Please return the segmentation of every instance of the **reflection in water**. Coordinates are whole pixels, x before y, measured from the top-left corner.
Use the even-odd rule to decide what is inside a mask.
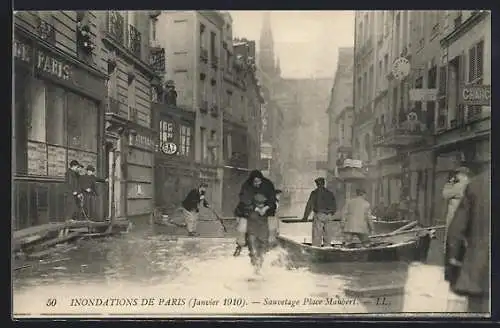
[[[435,312],[444,311],[445,301],[441,295],[445,295],[441,269],[421,264],[406,265],[395,263],[346,263],[324,264],[307,267],[295,267],[287,261],[287,253],[281,249],[275,249],[268,254],[261,277],[253,276],[247,253],[243,252],[239,257],[233,257],[234,240],[219,238],[174,239],[167,236],[141,232],[137,232],[118,238],[80,241],[72,250],[55,254],[49,259],[33,263],[31,268],[16,272],[14,278],[14,312],[33,311],[36,302],[42,303],[55,294],[64,299],[67,307],[73,297],[132,297],[147,298],[175,297],[194,298],[209,298],[218,299],[243,297],[247,305],[222,307],[214,305],[193,307],[150,307],[138,309],[107,309],[118,313],[151,312],[164,314],[189,313],[355,313],[408,312]],[[369,287],[379,285],[405,285],[405,296],[386,297],[385,301],[375,298],[353,300],[344,293],[345,286]],[[82,309],[64,308],[63,312],[81,312]],[[320,298],[324,304],[315,303]]]

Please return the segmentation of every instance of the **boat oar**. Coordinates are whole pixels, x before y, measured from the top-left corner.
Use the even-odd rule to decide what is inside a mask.
[[[392,233],[396,233],[402,231],[408,230],[408,229],[412,228],[418,224],[418,222],[417,221],[413,221],[393,231],[392,232]]]
[[[377,238],[388,237],[405,234],[407,233],[425,231],[437,229],[441,229],[446,227],[446,225],[436,225],[438,226],[433,226],[429,227],[412,229],[413,230],[408,230],[393,232],[381,234],[373,235],[370,236],[370,238]]]

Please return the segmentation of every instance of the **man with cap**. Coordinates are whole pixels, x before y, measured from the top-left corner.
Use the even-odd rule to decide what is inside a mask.
[[[307,221],[312,211],[314,213],[312,223],[312,245],[319,247],[323,245],[328,247],[331,246],[332,240],[332,230],[335,224],[337,225],[337,230],[340,230],[340,220],[334,222],[334,215],[336,211],[336,202],[335,197],[332,191],[328,190],[325,186],[326,183],[324,177],[320,177],[314,180],[317,187],[316,189],[312,191],[306,205],[303,217],[303,221]]]
[[[66,212],[66,216],[68,219],[77,220],[80,218],[80,210],[79,203],[80,205],[79,195],[81,194],[80,181],[79,169],[80,163],[76,160],[72,160],[66,173],[65,179],[66,181],[66,190],[65,194],[66,206],[65,205]]]
[[[186,197],[182,203],[182,208],[185,219],[188,232],[189,236],[196,236],[200,235],[196,232],[196,227],[198,222],[199,214],[199,205],[202,203],[204,207],[209,208],[209,204],[205,198],[205,194],[208,184],[204,183],[201,183],[198,188],[193,189],[188,193]]]
[[[95,172],[95,168],[91,165],[87,165],[85,174],[80,177],[81,181],[81,185],[82,193],[84,196],[84,204],[87,211],[87,215],[95,220],[97,219],[97,212],[95,208],[96,201],[95,200],[98,195],[97,186],[97,182],[104,183],[108,180],[96,177]]]

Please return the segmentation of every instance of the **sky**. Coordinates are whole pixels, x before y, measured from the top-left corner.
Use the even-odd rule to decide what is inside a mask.
[[[354,12],[350,11],[271,11],[271,22],[275,46],[275,53],[279,56],[283,78],[319,78],[323,77],[333,78],[336,68],[339,47],[352,47],[354,42]],[[259,41],[262,23],[263,11],[230,11],[233,21],[233,37],[245,37],[250,40]]]

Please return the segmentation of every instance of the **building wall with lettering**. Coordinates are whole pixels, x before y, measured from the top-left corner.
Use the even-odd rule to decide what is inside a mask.
[[[15,103],[13,119],[15,151],[13,163],[14,169],[14,228],[24,228],[29,226],[67,219],[69,215],[65,203],[65,176],[69,161],[76,159],[84,166],[91,165],[95,167],[99,176],[103,176],[102,149],[105,76],[88,57],[82,55],[76,41],[77,27],[77,13],[73,11],[25,11],[15,13],[13,51],[14,59]],[[102,219],[104,214],[103,209],[106,196],[99,184],[100,196],[95,219]],[[90,33],[95,36],[95,20],[90,18]]]

